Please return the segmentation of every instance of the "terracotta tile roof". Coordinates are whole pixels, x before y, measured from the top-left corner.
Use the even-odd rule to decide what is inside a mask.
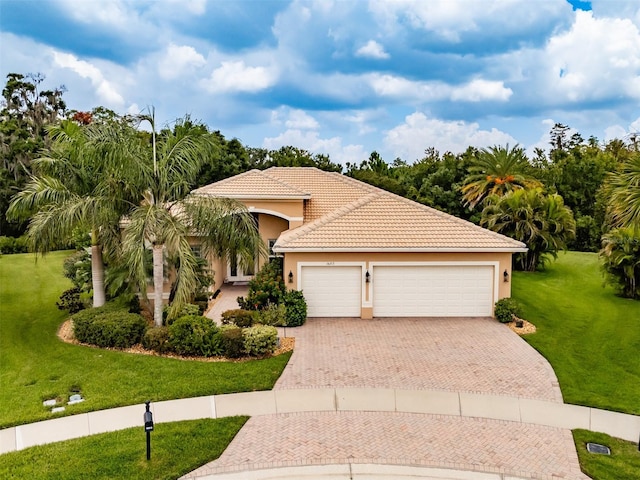
[[[524,244],[466,221],[388,192],[335,172],[325,172],[315,168],[303,167],[273,167],[261,172],[255,170],[197,189],[203,193],[236,198],[284,198],[287,194],[292,198],[305,198],[304,225],[282,233],[274,247],[276,251],[501,251],[524,251]]]
[[[232,198],[268,198],[272,199],[279,198],[301,199],[310,198],[310,194],[290,184],[285,183],[259,170],[255,169],[243,173],[194,190],[193,193]]]

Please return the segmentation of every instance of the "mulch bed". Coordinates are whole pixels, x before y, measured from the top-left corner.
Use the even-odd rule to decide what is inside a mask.
[[[163,354],[150,350],[145,349],[141,344],[137,344],[132,347],[127,349],[115,348],[104,348],[110,350],[143,355],[155,356],[183,360],[188,360],[206,362],[241,362],[257,359],[254,357],[245,357],[238,359],[229,359],[225,357],[185,357],[175,354]],[[68,319],[58,329],[57,335],[63,342],[77,345],[81,345],[94,348],[101,348],[94,345],[86,344],[82,343],[75,339],[73,332],[72,320]],[[280,347],[270,356],[276,356],[293,350],[295,343],[295,337],[280,337]]]
[[[523,322],[523,327],[516,327],[516,322],[515,320],[511,322],[507,323],[508,327],[513,331],[519,335],[524,335],[534,333],[536,332],[536,326],[526,320],[522,319],[517,319]]]

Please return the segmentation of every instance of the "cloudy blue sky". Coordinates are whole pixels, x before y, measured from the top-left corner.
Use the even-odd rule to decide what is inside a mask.
[[[290,145],[329,155],[335,162],[360,162],[376,149],[388,162],[397,157],[410,161],[421,158],[427,146],[459,153],[469,145],[480,147],[518,143],[529,149],[548,146],[548,131],[555,122],[567,123],[586,138],[592,135],[603,141],[640,131],[640,2],[636,0],[371,0],[367,1],[195,0],[0,0],[0,74],[38,72],[46,74],[46,87],[65,85],[68,107],[87,111],[100,104],[121,113],[137,113],[153,104],[162,124],[187,113],[248,146],[274,148]]]

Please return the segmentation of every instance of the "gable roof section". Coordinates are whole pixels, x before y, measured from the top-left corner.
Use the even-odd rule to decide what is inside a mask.
[[[266,174],[262,171],[254,169],[209,185],[204,186],[194,190],[193,193],[198,194],[239,199],[245,198],[260,199],[308,199],[311,197],[310,193],[278,179]]]
[[[401,251],[431,252],[506,251],[510,252],[527,250],[524,244],[461,219],[379,189],[359,199],[332,212],[317,220],[282,234],[274,247],[274,251],[282,252],[295,251]]]

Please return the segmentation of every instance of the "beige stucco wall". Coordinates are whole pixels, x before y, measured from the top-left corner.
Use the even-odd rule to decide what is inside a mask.
[[[287,220],[272,215],[264,214],[259,214],[258,219],[259,233],[266,247],[268,247],[268,243],[270,239],[275,239],[277,240],[281,233],[289,228],[289,223]],[[258,261],[257,272],[264,264],[269,259],[265,258],[260,258]]]
[[[243,199],[239,200],[252,212],[270,214],[279,216],[289,221],[289,228],[294,228],[303,224],[303,218],[304,204],[302,199],[298,200],[271,200],[249,199]]]
[[[362,262],[365,266],[364,268],[372,271],[372,264],[379,262],[396,262],[401,263],[424,262],[477,262],[490,264],[497,262],[498,266],[496,270],[498,290],[497,299],[511,297],[511,262],[512,254],[507,252],[501,253],[431,253],[409,252],[315,252],[309,253],[287,252],[284,258],[284,274],[286,278],[291,271],[294,277],[292,283],[287,283],[288,288],[299,288],[298,264],[302,262],[333,263],[337,264],[345,262]],[[363,306],[361,313],[362,318],[371,318],[373,310],[372,306]],[[365,284],[365,300],[370,299],[370,284]],[[504,270],[507,270],[508,282],[504,281]]]

